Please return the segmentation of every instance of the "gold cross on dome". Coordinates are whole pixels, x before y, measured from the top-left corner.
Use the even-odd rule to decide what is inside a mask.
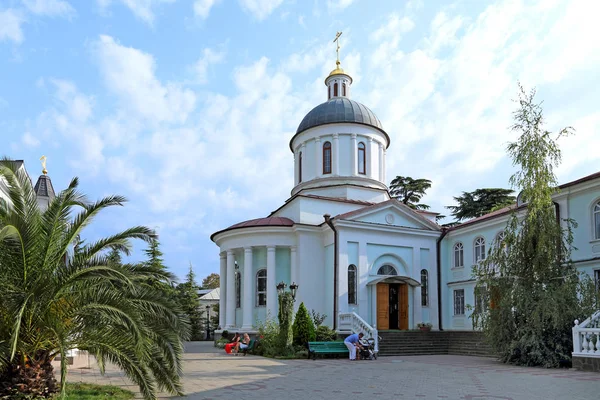
[[[339,67],[340,62],[339,57],[339,52],[340,48],[339,39],[343,32],[342,33],[341,31],[336,33],[336,36],[333,42],[337,44],[336,50],[337,58],[336,63]]]
[[[46,162],[47,158],[44,154],[40,159],[43,169],[42,172],[45,176],[47,173],[46,166]]]

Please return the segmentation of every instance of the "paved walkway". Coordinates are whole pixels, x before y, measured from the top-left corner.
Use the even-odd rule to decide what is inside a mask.
[[[508,366],[491,359],[461,356],[427,356],[383,357],[375,361],[363,361],[352,363],[344,359],[310,360],[275,360],[254,356],[232,356],[212,347],[211,343],[195,342],[187,345],[184,366],[184,382],[187,399],[193,400],[200,399],[284,399],[288,400],[305,399],[315,400],[322,399],[453,399],[476,400],[496,399],[513,400],[560,399],[587,400],[600,398],[600,374],[561,369],[557,370]],[[81,381],[118,385],[135,391],[136,387],[127,381],[120,372],[107,367],[107,375],[101,377],[96,369],[70,370],[69,382]]]

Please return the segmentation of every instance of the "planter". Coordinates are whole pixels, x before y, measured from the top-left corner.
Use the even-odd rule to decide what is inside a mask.
[[[423,332],[429,332],[431,331],[431,327],[421,326],[423,327],[419,327],[419,329]]]

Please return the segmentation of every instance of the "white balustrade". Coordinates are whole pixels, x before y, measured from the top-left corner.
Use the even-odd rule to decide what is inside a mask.
[[[379,338],[377,329],[368,324],[367,322],[354,312],[348,313],[340,313],[338,318],[339,324],[338,331],[343,332],[364,333],[366,337],[374,339],[374,344],[376,354],[379,350],[378,346],[378,342]]]
[[[574,321],[575,325],[572,329],[573,339],[573,356],[579,356],[600,358],[600,311],[596,311],[592,316],[581,323],[577,320]]]

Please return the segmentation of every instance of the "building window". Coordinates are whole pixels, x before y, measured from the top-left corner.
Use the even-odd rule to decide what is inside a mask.
[[[392,266],[387,264],[380,267],[377,272],[377,275],[391,275],[396,276],[397,274],[396,269]]]
[[[423,307],[427,307],[428,305],[428,271],[424,269],[422,270],[421,271],[421,302]]]
[[[348,304],[357,304],[356,298],[357,290],[357,269],[355,265],[350,265],[348,268]]]
[[[475,302],[474,313],[477,314],[485,313],[488,309],[489,299],[489,293],[486,287],[476,287],[474,291]]]
[[[331,172],[331,143],[328,141],[323,144],[323,174],[330,174]]]
[[[457,289],[459,290],[454,290],[454,315],[464,315],[465,313],[464,291],[464,289]]]
[[[475,240],[474,245],[474,257],[475,263],[479,262],[485,259],[485,239],[482,237],[480,237]]]
[[[241,273],[239,272],[235,272],[235,288],[236,304],[236,308],[240,308],[241,306]]]
[[[600,201],[595,204],[594,209],[594,214],[593,212],[594,217],[594,221],[595,239],[600,239]]]
[[[361,174],[366,174],[366,147],[364,143],[360,142],[358,145],[358,173]]]
[[[338,82],[334,83],[334,97],[337,97],[338,95],[338,83],[336,83]]]
[[[454,268],[464,267],[464,247],[462,243],[459,242],[454,245]]]
[[[299,152],[299,183],[303,182],[302,181],[302,152]]]
[[[342,85],[342,95],[345,96],[346,96],[346,85],[344,82]]]
[[[262,269],[257,272],[256,279],[257,284],[256,297],[256,306],[266,306],[267,286],[267,273],[266,269]]]

